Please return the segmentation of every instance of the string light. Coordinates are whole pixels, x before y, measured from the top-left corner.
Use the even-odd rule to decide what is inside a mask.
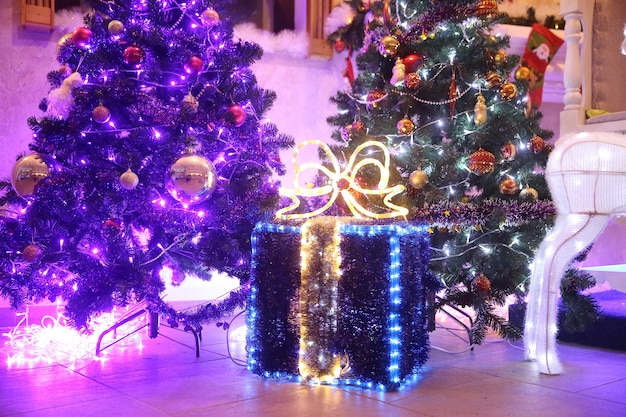
[[[408,215],[408,209],[392,203],[391,199],[404,191],[404,186],[398,185],[390,187],[388,184],[391,159],[388,148],[379,141],[368,141],[363,143],[356,148],[350,158],[346,167],[342,171],[339,162],[327,144],[318,140],[311,140],[302,142],[296,146],[293,154],[294,176],[294,189],[280,188],[280,194],[290,198],[292,203],[288,206],[277,211],[276,217],[280,219],[301,219],[310,218],[323,213],[333,205],[340,194],[353,215],[358,218],[367,217],[379,219],[400,217]],[[332,167],[332,170],[317,162],[298,163],[297,157],[302,148],[311,145],[318,146],[324,152]],[[326,175],[331,183],[318,187],[301,187],[299,179],[301,173],[309,169],[315,170]],[[367,189],[360,186],[356,180],[360,169],[373,165],[379,172],[379,181],[375,189]],[[366,208],[351,194],[350,190],[366,196],[378,196],[383,198],[383,205],[390,210],[382,213],[374,212]],[[300,206],[300,197],[306,197],[329,196],[328,201],[320,208],[301,213],[290,213]],[[356,158],[362,150],[372,151],[377,149],[383,153],[383,162],[373,158],[364,158],[356,163]]]
[[[395,225],[352,224],[333,217],[322,217],[308,220],[301,226],[261,223],[256,226],[252,238],[252,269],[253,273],[247,322],[249,351],[248,368],[252,371],[269,378],[299,380],[314,384],[351,385],[384,390],[398,387],[404,383],[416,380],[411,373],[402,370],[403,357],[402,352],[410,342],[404,339],[401,318],[407,314],[401,279],[404,270],[402,245],[419,235],[428,235],[424,226]],[[328,334],[320,336],[323,332],[312,330],[318,326],[325,329],[333,328],[341,308],[336,285],[341,280],[341,244],[343,237],[354,236],[363,239],[377,239],[382,236],[388,242],[386,283],[388,287],[385,336],[386,344],[379,349],[386,349],[386,375],[375,377],[360,375],[350,375],[338,356],[329,354]],[[262,305],[257,302],[259,291],[257,284],[264,278],[255,275],[260,262],[268,262],[264,253],[259,252],[261,242],[258,238],[264,234],[293,235],[300,233],[300,261],[299,300],[300,310],[299,333],[298,374],[272,369],[272,365],[266,368],[268,346],[264,346],[263,335],[259,320],[267,311],[259,312],[258,308],[268,308],[266,294]],[[316,318],[309,312],[316,309],[325,310],[315,312]]]

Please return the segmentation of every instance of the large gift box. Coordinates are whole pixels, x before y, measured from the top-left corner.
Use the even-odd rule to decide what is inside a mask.
[[[429,236],[426,228],[404,222],[385,224],[333,217],[316,217],[301,223],[259,223],[253,233],[252,285],[247,319],[248,329],[248,367],[253,372],[266,377],[291,378],[314,382],[359,385],[384,389],[395,389],[411,379],[427,358],[429,350],[427,324],[426,287],[429,257]]]

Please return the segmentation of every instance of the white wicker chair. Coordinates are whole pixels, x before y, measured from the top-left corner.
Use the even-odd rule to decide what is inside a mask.
[[[626,56],[621,54],[621,45],[624,40],[624,26],[626,22],[626,8],[621,0],[561,0],[561,10],[566,22],[565,29],[566,55],[564,73],[565,97],[560,122],[560,135],[547,163],[546,177],[557,211],[555,226],[542,243],[536,254],[531,277],[526,318],[524,339],[527,359],[537,360],[540,373],[560,374],[563,370],[556,353],[557,311],[561,277],[572,258],[596,239],[614,213],[626,212],[626,106]],[[608,113],[589,118],[585,118],[587,109],[602,109]]]

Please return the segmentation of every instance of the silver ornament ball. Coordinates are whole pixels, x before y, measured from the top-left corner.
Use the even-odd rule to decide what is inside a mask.
[[[165,182],[166,188],[173,198],[180,202],[188,204],[194,204],[202,202],[208,199],[214,191],[217,185],[217,175],[213,164],[204,157],[197,155],[187,155],[178,159],[169,169],[166,173]]]

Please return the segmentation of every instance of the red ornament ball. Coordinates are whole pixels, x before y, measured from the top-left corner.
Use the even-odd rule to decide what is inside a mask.
[[[544,139],[536,135],[531,139],[530,146],[532,150],[535,154],[542,152],[545,147],[545,143]]]
[[[423,63],[424,57],[423,55],[415,53],[416,54],[410,54],[403,58],[402,62],[405,66],[406,73],[411,73],[416,72],[421,64]]]
[[[346,190],[350,188],[350,182],[348,179],[344,178],[340,178],[336,183],[338,189],[342,190]]]
[[[188,74],[195,74],[199,73],[202,69],[204,65],[203,61],[200,57],[196,56],[191,56],[186,62],[184,66],[185,70]]]
[[[345,50],[345,43],[342,39],[338,40],[334,43],[334,48],[337,53],[341,52]]]
[[[478,17],[486,19],[496,16],[499,12],[498,5],[496,0],[480,0],[476,6],[475,13]]]
[[[37,245],[35,244],[31,244],[27,246],[26,246],[22,252],[22,253],[24,260],[30,263],[35,261],[41,256],[42,252],[41,248]]]
[[[485,175],[490,173],[494,171],[495,165],[495,156],[491,153],[481,148],[469,156],[469,168],[471,172],[479,176]]]
[[[92,112],[92,119],[96,122],[102,124],[106,123],[110,120],[111,116],[111,114],[108,108],[102,105],[97,105]]]
[[[91,30],[85,27],[78,27],[72,32],[71,37],[72,42],[77,46],[82,49],[88,48],[93,34]]]
[[[510,177],[507,177],[500,181],[499,188],[500,192],[505,195],[511,195],[515,194],[518,190],[518,185],[514,178]]]
[[[366,132],[365,127],[363,123],[359,121],[356,121],[347,125],[341,129],[341,137],[344,141],[348,141],[355,138],[359,138],[363,136]]]
[[[477,277],[476,277],[474,281],[474,285],[476,289],[478,292],[487,293],[489,292],[491,288],[491,284],[489,279],[483,274],[482,273]]]
[[[143,61],[144,57],[144,51],[140,47],[134,46],[129,46],[124,50],[123,55],[125,62],[130,65],[137,65]]]
[[[117,237],[121,234],[122,230],[121,222],[116,219],[107,219],[102,223],[101,228],[101,233],[105,239],[113,239]]]
[[[246,115],[245,111],[239,104],[234,104],[229,107],[227,114],[227,118],[230,123],[237,127],[243,125],[246,119]]]
[[[352,123],[352,130],[353,136],[357,137],[361,137],[362,136],[366,133],[366,129],[364,123],[360,121],[356,121]]]
[[[378,89],[377,89],[368,93],[367,97],[367,101],[370,107],[375,109],[380,107],[381,103],[382,100],[385,95],[385,91]]]
[[[517,147],[510,141],[507,144],[503,145],[500,151],[500,153],[503,159],[508,162],[512,161],[516,158],[518,151]]]

